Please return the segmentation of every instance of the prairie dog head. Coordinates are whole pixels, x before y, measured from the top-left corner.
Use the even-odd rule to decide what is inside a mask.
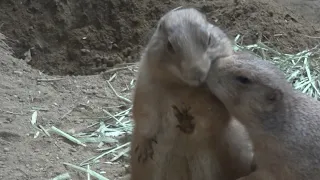
[[[217,60],[213,62],[207,77],[207,84],[209,88],[225,105],[232,114],[243,119],[251,119],[263,115],[267,115],[276,111],[281,105],[283,101],[284,95],[286,92],[290,91],[291,87],[285,78],[284,74],[275,66],[269,62],[261,59],[248,53],[235,53],[233,56]]]
[[[159,63],[171,74],[175,77],[192,86],[196,86],[204,82],[210,67],[211,61],[221,56],[228,56],[232,54],[232,47],[229,39],[222,30],[208,22],[205,15],[193,8],[177,8],[172,10],[166,14],[160,19],[155,33],[151,40],[152,42],[148,53],[158,57]],[[216,50],[216,52],[207,53],[210,52]]]

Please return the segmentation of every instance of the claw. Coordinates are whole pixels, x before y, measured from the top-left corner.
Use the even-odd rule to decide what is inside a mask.
[[[150,138],[152,139],[145,139],[145,140],[140,142],[135,149],[135,152],[138,156],[138,162],[142,163],[146,162],[149,158],[152,159],[153,159],[153,153],[154,155],[152,144],[153,142],[157,144],[157,140],[154,138]]]
[[[137,150],[138,152],[139,146],[136,146],[134,151],[136,154]]]
[[[152,141],[153,142],[157,144],[158,144],[157,140],[153,138]]]

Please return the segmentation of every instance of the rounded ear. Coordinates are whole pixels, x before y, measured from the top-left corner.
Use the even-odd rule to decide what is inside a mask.
[[[277,89],[271,89],[267,91],[265,95],[265,99],[269,102],[271,103],[281,101],[283,98],[283,92],[281,90]]]
[[[159,21],[157,28],[157,31],[161,33],[160,34],[167,36],[169,35],[169,32],[167,28],[165,22],[166,24],[166,20],[165,17],[162,17]]]
[[[163,31],[164,27],[164,18],[162,17],[159,21],[157,28],[159,31]]]

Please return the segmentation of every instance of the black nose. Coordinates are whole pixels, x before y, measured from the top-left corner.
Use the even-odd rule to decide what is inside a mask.
[[[206,73],[204,72],[205,71],[198,68],[193,68],[193,70],[191,72],[193,73],[192,76],[193,79],[199,81],[203,81],[205,78]]]

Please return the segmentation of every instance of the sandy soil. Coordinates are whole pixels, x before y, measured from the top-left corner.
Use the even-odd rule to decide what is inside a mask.
[[[94,1],[82,0],[62,0],[24,1],[5,0],[0,2],[0,30],[6,37],[1,36],[0,45],[0,95],[1,99],[0,106],[0,179],[49,179],[68,170],[61,163],[66,162],[76,164],[99,153],[96,150],[97,144],[89,144],[85,147],[74,144],[56,135],[49,137],[42,133],[38,137],[34,138],[35,129],[30,122],[33,110],[38,110],[38,123],[47,128],[54,126],[59,128],[66,132],[81,132],[88,126],[99,121],[93,117],[105,116],[103,109],[109,107],[122,105],[111,110],[117,113],[130,105],[118,99],[107,85],[106,80],[114,73],[105,73],[105,71],[124,64],[138,61],[139,53],[153,30],[155,24],[162,14],[170,9],[180,5],[190,5],[198,8],[207,14],[210,21],[219,25],[233,39],[238,33],[244,36],[243,43],[255,43],[261,34],[263,41],[284,52],[294,52],[311,47],[319,43],[320,39],[320,1],[292,0],[244,0],[235,2],[230,0],[219,0],[199,2],[190,0],[180,1],[165,0],[161,2],[154,0],[98,0]],[[113,165],[102,163],[92,168],[98,171],[106,171],[105,176],[111,179],[127,179],[128,175],[127,158],[121,158]],[[119,92],[126,87],[134,77],[134,72],[127,70],[117,72],[117,77],[112,83]],[[85,179],[85,174],[75,172],[69,169],[73,179]],[[130,99],[131,91],[129,90],[123,93]],[[51,81],[41,81],[41,79],[51,79]],[[110,158],[106,156],[103,160]]]

